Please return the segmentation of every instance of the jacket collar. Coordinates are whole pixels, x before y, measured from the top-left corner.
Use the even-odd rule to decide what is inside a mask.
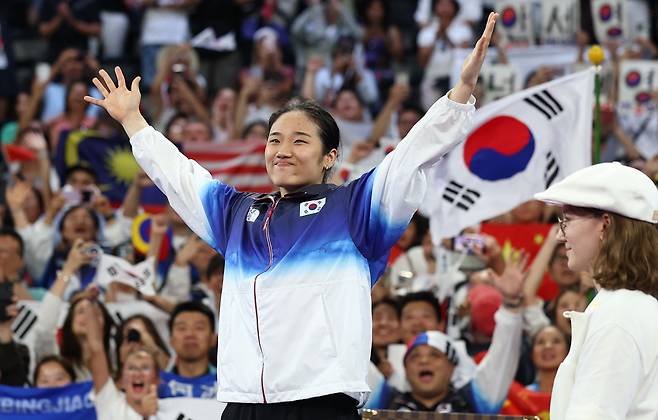
[[[333,184],[312,184],[299,189],[283,197],[284,199],[294,201],[299,201],[311,199],[321,196],[332,190],[337,189],[337,186]],[[277,191],[276,193],[260,194],[256,196],[254,201],[257,202],[269,201],[273,199],[277,200],[281,198],[281,193]]]

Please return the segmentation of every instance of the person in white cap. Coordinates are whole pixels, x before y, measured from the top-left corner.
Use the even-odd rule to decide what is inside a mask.
[[[658,191],[655,184],[640,171],[617,163],[602,163],[579,170],[541,193],[534,195],[537,199],[562,206],[563,212],[558,239],[566,245],[569,269],[576,271],[591,271],[599,292],[584,312],[564,312],[572,324],[572,341],[569,353],[557,372],[553,388],[550,414],[551,420],[592,419],[658,419]]]

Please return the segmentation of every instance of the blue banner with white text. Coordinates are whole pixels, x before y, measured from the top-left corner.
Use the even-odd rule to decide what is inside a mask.
[[[92,383],[88,381],[55,388],[25,388],[5,386],[0,386],[0,418],[4,420],[34,420],[38,419],[51,420],[96,420],[96,410],[91,399]]]

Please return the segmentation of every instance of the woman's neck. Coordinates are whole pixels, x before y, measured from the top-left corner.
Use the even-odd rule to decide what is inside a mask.
[[[539,392],[548,393],[552,392],[554,380],[557,372],[557,368],[552,370],[539,370],[537,376],[537,381]]]

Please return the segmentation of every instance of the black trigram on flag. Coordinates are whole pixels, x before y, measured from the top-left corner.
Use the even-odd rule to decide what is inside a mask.
[[[564,110],[560,103],[547,90],[543,90],[525,98],[524,101],[545,116],[549,120],[557,116],[564,111]]]
[[[20,305],[18,310],[18,314],[12,324],[12,330],[14,337],[18,342],[24,340],[27,335],[36,323],[38,317],[36,313],[24,305]]]
[[[463,185],[451,180],[443,192],[442,198],[450,203],[467,212],[476,202],[480,198],[481,194],[473,189],[467,188]]]
[[[182,413],[180,413],[176,418],[176,420],[194,420],[190,417],[186,417],[186,415]]]
[[[556,159],[550,150],[546,155],[547,165],[544,174],[545,187],[547,188],[552,185],[559,173],[559,166]]]

